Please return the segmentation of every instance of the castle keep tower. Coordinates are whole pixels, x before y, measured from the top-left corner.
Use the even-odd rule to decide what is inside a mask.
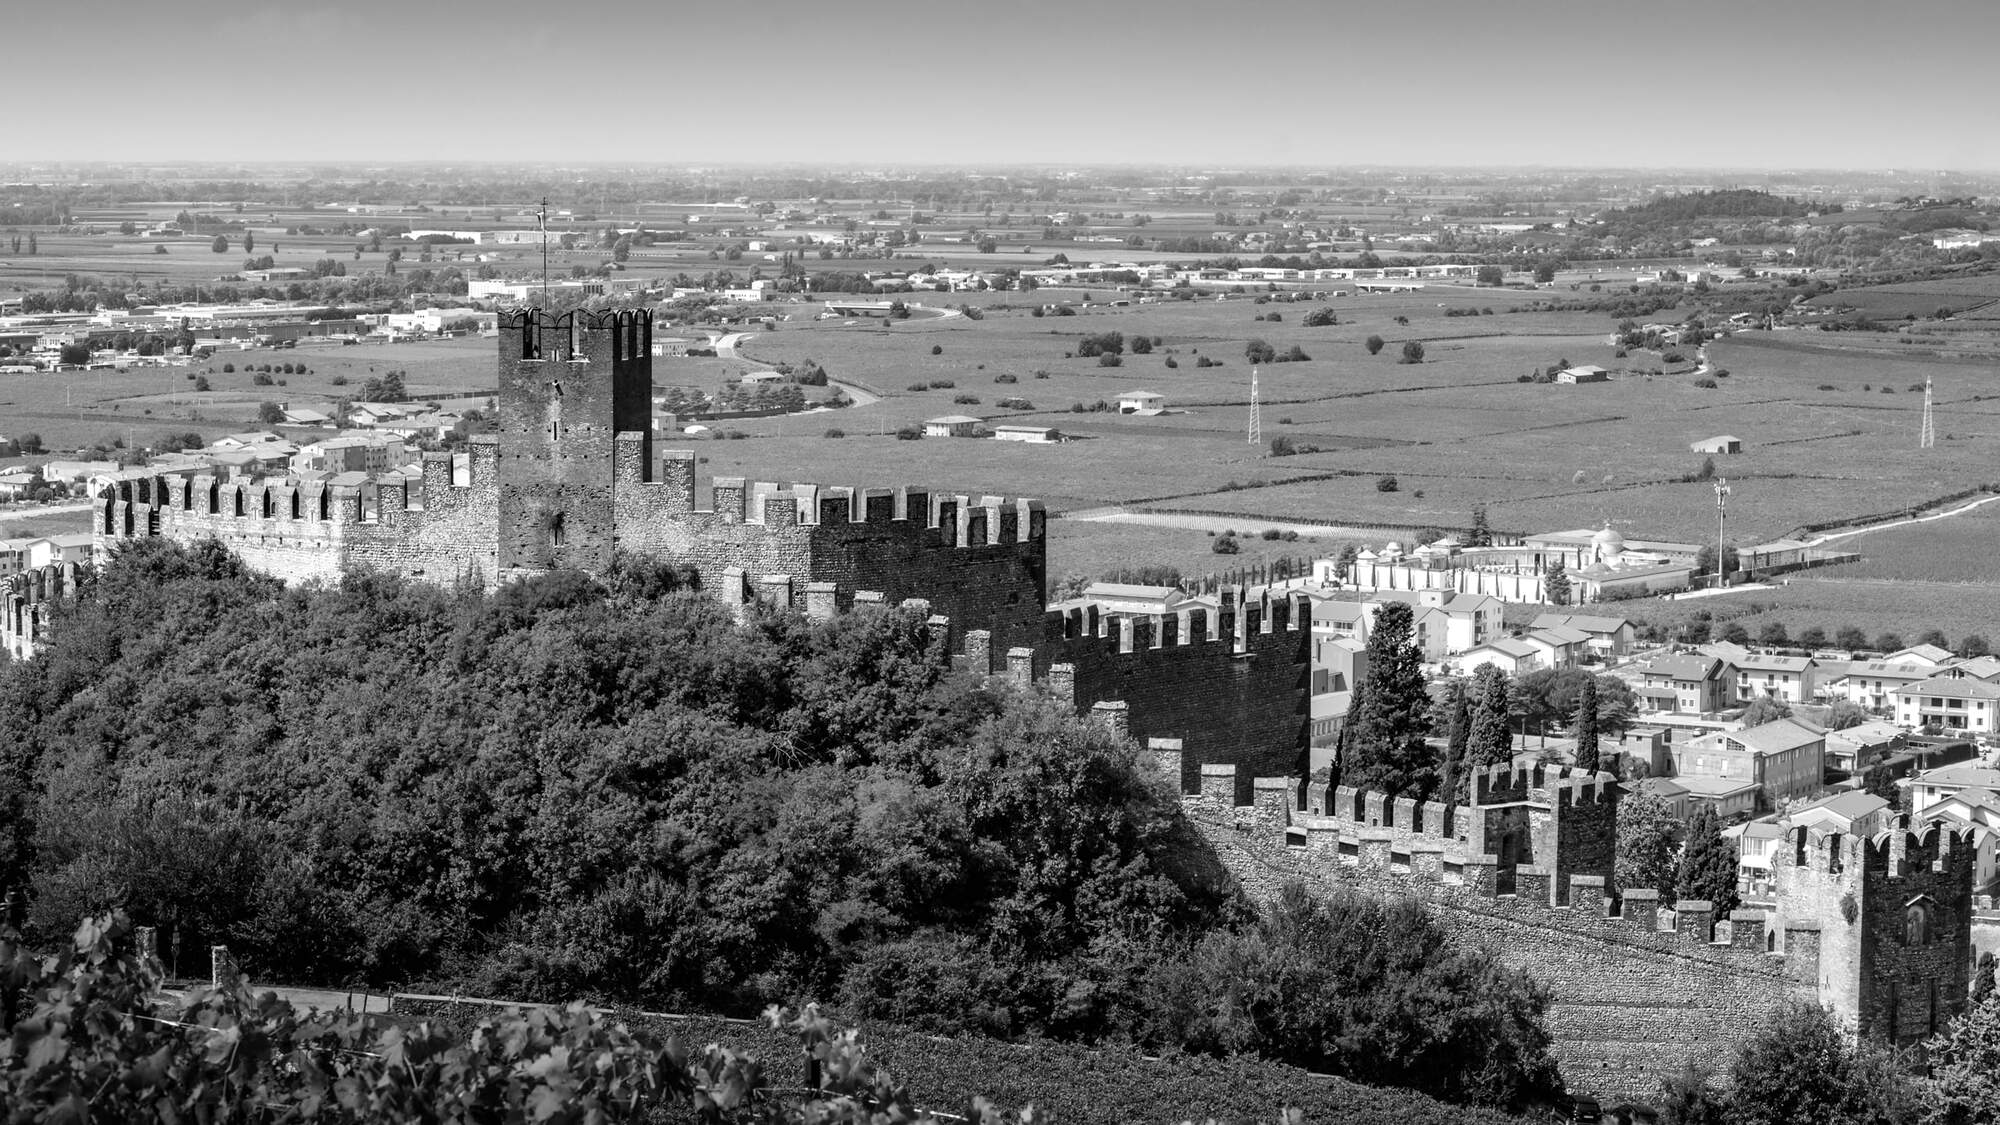
[[[651,313],[641,309],[553,314],[532,308],[501,313],[498,405],[498,564],[501,570],[571,568],[602,574],[611,564],[615,547],[614,462],[619,431],[640,433],[645,446],[643,463],[651,463]]]

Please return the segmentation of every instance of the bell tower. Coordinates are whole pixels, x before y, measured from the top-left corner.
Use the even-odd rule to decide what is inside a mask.
[[[647,434],[647,463],[651,454],[651,314],[643,310],[578,311],[558,314],[527,308],[503,312],[500,318],[498,417],[498,560],[501,571],[571,569],[601,573],[610,567],[615,549],[614,488],[615,435],[622,430]]]

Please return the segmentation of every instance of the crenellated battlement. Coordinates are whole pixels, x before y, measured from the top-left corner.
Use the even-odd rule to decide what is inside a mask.
[[[619,361],[650,356],[653,313],[643,309],[577,310],[561,313],[530,307],[500,311],[498,319],[502,355],[523,362],[587,363],[593,361]]]
[[[1521,802],[1536,802],[1567,805],[1602,802],[1611,799],[1616,790],[1616,777],[1604,771],[1583,771],[1570,766],[1542,762],[1531,757],[1520,756],[1507,763],[1496,764],[1471,775],[1473,802],[1479,805],[1497,805]]]
[[[89,567],[68,562],[46,564],[0,579],[0,648],[11,658],[24,660],[32,657],[46,640],[51,618],[58,603],[74,598],[94,573]]]
[[[1434,902],[1463,906],[1470,900],[1507,903],[1552,925],[1569,926],[1595,939],[1645,939],[1658,948],[1683,948],[1721,959],[1747,953],[1750,966],[1768,973],[1788,955],[1809,957],[1813,964],[1776,969],[1807,981],[1817,970],[1818,924],[1801,921],[1793,927],[1800,940],[1768,947],[1765,937],[1773,923],[1764,910],[1736,911],[1720,926],[1706,900],[1660,904],[1654,891],[1633,891],[1614,896],[1604,875],[1570,874],[1560,904],[1551,885],[1557,874],[1551,866],[1525,865],[1515,868],[1512,889],[1501,876],[1502,860],[1490,855],[1454,854],[1451,838],[1423,831],[1425,805],[1340,785],[1330,789],[1334,812],[1323,814],[1296,810],[1289,796],[1299,791],[1296,777],[1255,777],[1249,785],[1250,800],[1239,798],[1235,766],[1216,762],[1202,766],[1200,792],[1183,798],[1184,809],[1199,825],[1228,826],[1235,838],[1268,858],[1275,849],[1291,859],[1281,865],[1302,875],[1373,884]]]
[[[1248,894],[1266,902],[1294,880],[1321,894],[1349,887],[1422,905],[1445,929],[1464,941],[1489,948],[1511,967],[1533,976],[1550,991],[1547,1023],[1556,1056],[1571,1087],[1604,1098],[1645,1100],[1684,1065],[1729,1049],[1756,1031],[1773,1005],[1786,998],[1815,996],[1827,935],[1819,918],[1758,909],[1737,910],[1720,920],[1707,901],[1662,902],[1652,889],[1617,892],[1606,874],[1569,872],[1547,862],[1510,864],[1503,856],[1453,848],[1453,840],[1431,831],[1433,806],[1320,781],[1305,787],[1307,809],[1297,807],[1297,777],[1259,775],[1245,781],[1229,763],[1204,764],[1197,793],[1183,797],[1183,811]],[[1496,808],[1464,806],[1452,815],[1505,816],[1525,805]],[[1325,812],[1310,811],[1314,801],[1326,801]]]

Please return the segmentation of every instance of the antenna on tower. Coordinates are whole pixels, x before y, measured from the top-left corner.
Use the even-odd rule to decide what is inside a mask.
[[[1247,435],[1247,442],[1253,446],[1261,444],[1261,410],[1258,368],[1253,365],[1251,391]]]
[[[548,202],[546,195],[542,198],[538,218],[538,223],[540,234],[542,265],[542,289],[539,302],[545,307],[550,299],[549,290],[549,278],[547,228]]]
[[[1935,444],[1935,434],[1933,410],[1932,380],[1927,376],[1924,392],[1923,409],[1919,444],[1921,448],[1932,448]]]

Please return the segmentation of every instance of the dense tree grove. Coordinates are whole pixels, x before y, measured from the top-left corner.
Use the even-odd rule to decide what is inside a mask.
[[[32,661],[0,666],[0,869],[26,885],[30,941],[54,945],[82,918],[118,908],[157,928],[168,971],[201,976],[208,943],[227,943],[257,979],[316,984],[424,985],[472,994],[746,1013],[772,1003],[827,1002],[850,1014],[934,1030],[1259,1052],[1492,1104],[1522,1104],[1547,1092],[1548,1065],[1535,990],[1475,950],[1438,955],[1443,936],[1397,938],[1430,950],[1450,972],[1415,978],[1391,967],[1358,976],[1317,959],[1400,957],[1395,950],[1292,942],[1282,915],[1260,920],[1179,814],[1175,796],[1127,744],[1036,695],[954,674],[921,613],[864,611],[819,624],[775,613],[739,623],[677,568],[623,565],[602,581],[560,572],[483,594],[358,573],[328,587],[287,588],[249,573],[218,545],[131,544],[57,621],[54,642]],[[1301,995],[1291,1031],[1239,1041],[1194,1033],[1168,1010],[1167,975],[1228,942],[1264,943],[1285,982],[1342,981],[1339,1004]],[[1321,1058],[1319,1045],[1362,1034],[1354,1010],[1413,1011],[1397,990],[1421,991],[1424,1019],[1375,1031],[1424,1063],[1378,1072]]]

